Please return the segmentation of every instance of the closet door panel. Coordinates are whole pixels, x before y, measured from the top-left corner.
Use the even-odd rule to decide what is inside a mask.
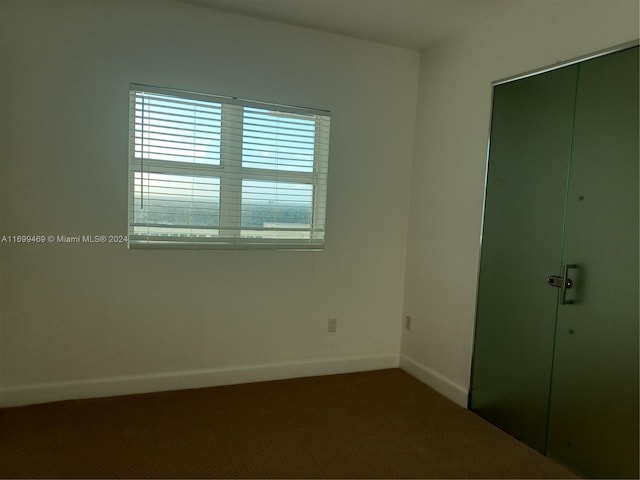
[[[559,305],[549,428],[549,454],[590,477],[601,478],[615,477],[638,478],[639,372],[638,344],[639,340],[639,239],[638,176],[639,146],[638,47],[584,62],[580,66],[565,231],[563,262],[577,267],[569,270],[573,285],[567,292],[567,299],[575,303]]]
[[[568,165],[570,153],[577,66],[571,66],[543,74],[496,86],[494,96],[477,307],[473,371],[470,407],[477,413],[540,451],[545,451],[547,417],[558,290],[547,285],[547,277],[559,269]]]

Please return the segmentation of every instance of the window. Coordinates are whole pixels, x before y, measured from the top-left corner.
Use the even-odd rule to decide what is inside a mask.
[[[131,84],[130,96],[129,171],[129,247],[267,248],[321,249],[324,244],[330,119],[329,112]]]

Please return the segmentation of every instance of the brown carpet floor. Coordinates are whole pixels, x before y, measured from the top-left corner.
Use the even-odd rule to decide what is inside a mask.
[[[472,413],[456,405],[401,370],[390,369],[378,371],[118,397],[60,402],[31,406],[0,409],[0,477],[8,478],[576,478],[572,473],[506,434]]]

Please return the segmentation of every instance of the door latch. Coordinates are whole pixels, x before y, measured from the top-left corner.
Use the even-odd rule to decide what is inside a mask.
[[[561,290],[561,304],[573,304],[573,300],[566,300],[566,290],[571,288],[573,284],[572,280],[568,276],[568,270],[571,268],[577,268],[577,265],[573,264],[564,264],[562,267],[562,276],[549,276],[547,282],[548,280],[548,285],[562,289]]]
[[[563,278],[559,276],[549,276],[548,279],[548,285],[559,288],[561,288],[563,283]],[[568,289],[572,287],[572,280],[567,278],[566,281],[566,288]]]

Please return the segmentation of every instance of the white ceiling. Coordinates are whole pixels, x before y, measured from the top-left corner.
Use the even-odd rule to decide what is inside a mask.
[[[417,50],[422,50],[437,42],[473,27],[486,24],[489,20],[524,0],[181,0],[212,8],[350,36],[359,38]]]

